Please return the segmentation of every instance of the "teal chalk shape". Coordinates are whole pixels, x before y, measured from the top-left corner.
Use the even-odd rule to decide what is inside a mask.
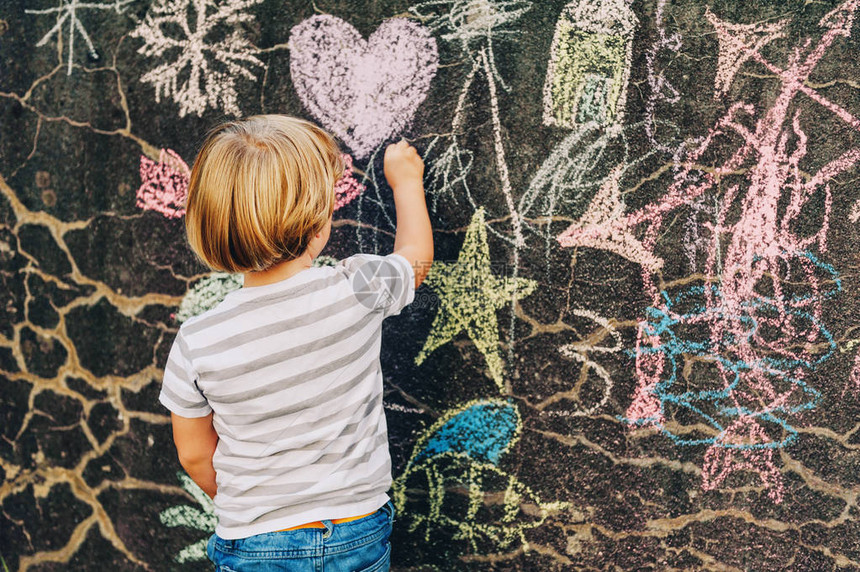
[[[509,402],[498,400],[487,400],[476,402],[451,416],[442,419],[429,431],[424,444],[420,444],[412,461],[417,464],[424,460],[446,453],[455,453],[464,455],[476,461],[487,462],[498,465],[501,457],[518,438],[521,425],[520,415],[516,407]]]

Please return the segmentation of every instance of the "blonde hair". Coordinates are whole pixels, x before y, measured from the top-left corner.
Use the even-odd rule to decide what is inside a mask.
[[[343,170],[340,150],[331,135],[310,122],[282,115],[262,115],[223,124],[209,133],[193,165],[186,202],[186,232],[191,249],[212,269],[230,272],[246,272],[263,270],[281,261],[295,259],[304,252],[313,236],[324,228],[334,210],[334,187]]]

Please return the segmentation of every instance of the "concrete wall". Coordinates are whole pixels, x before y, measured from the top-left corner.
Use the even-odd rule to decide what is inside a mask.
[[[239,285],[234,276],[210,274],[185,245],[182,202],[193,158],[207,129],[228,118],[259,113],[284,113],[314,119],[337,134],[355,169],[342,187],[326,263],[359,251],[387,253],[393,244],[393,203],[382,173],[383,145],[404,136],[425,156],[427,199],[435,229],[436,263],[411,308],[386,323],[382,361],[398,515],[392,544],[395,570],[860,570],[859,496],[857,247],[860,86],[859,2],[603,0],[276,1],[268,0],[0,1],[0,23],[0,555],[9,570],[208,570],[202,549],[215,523],[210,504],[183,473],[175,457],[167,412],[157,402],[162,370],[178,325]]]

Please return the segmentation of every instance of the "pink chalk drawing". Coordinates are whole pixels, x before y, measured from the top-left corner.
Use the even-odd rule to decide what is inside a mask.
[[[850,379],[851,383],[855,390],[860,388],[860,351],[855,355],[855,358],[852,371],[850,375]]]
[[[776,503],[782,502],[784,495],[784,487],[781,475],[773,460],[774,448],[751,448],[757,445],[771,442],[765,431],[753,417],[742,416],[732,424],[705,453],[703,471],[703,490],[713,490],[718,489],[731,474],[742,471],[756,473],[767,490],[767,495]]]
[[[436,42],[428,30],[416,22],[403,18],[385,20],[367,40],[349,23],[330,15],[315,15],[292,28],[289,41],[291,75],[299,98],[312,115],[348,145],[358,159],[367,158],[382,142],[405,129],[426,97],[438,66],[438,52]]]
[[[658,271],[663,265],[663,261],[642,245],[632,233],[632,229],[626,228],[618,183],[621,172],[621,168],[615,168],[595,196],[582,216],[558,237],[558,242],[563,246],[580,246],[603,249],[617,254],[641,265],[651,271]]]
[[[365,186],[357,181],[354,176],[353,161],[351,156],[345,153],[341,155],[344,165],[344,169],[341,177],[335,185],[336,200],[334,209],[335,211],[345,206],[361,194],[365,190]]]
[[[145,210],[153,210],[169,218],[181,218],[185,213],[185,202],[190,176],[190,169],[177,153],[169,149],[162,149],[158,161],[153,161],[142,155],[140,161],[140,174],[142,183],[136,194],[137,198],[136,205]]]
[[[637,385],[632,403],[628,408],[625,416],[628,422],[641,426],[645,425],[662,426],[665,422],[662,410],[662,405],[657,396],[657,387],[665,367],[665,356],[660,352],[651,353],[640,350],[643,345],[643,339],[652,347],[656,345],[659,340],[650,340],[644,330],[644,324],[640,324],[637,335],[636,367]]]
[[[716,17],[708,8],[705,16],[717,32],[719,45],[718,67],[715,82],[715,98],[728,92],[735,76],[743,65],[754,53],[758,53],[764,46],[776,39],[784,36],[783,29],[789,20],[783,20],[770,24],[754,24],[748,25],[725,22]]]
[[[761,48],[780,34],[785,22],[765,26],[739,27],[708,14],[722,48],[715,90],[724,94],[743,65],[759,64],[782,84],[769,108],[759,113],[753,105],[737,101],[687,153],[683,151],[672,183],[662,198],[626,215],[614,200],[613,175],[595,197],[583,217],[557,238],[563,246],[601,248],[641,263],[644,288],[653,301],[640,325],[636,354],[637,389],[625,420],[630,424],[655,426],[678,445],[709,445],[704,461],[703,488],[708,491],[723,485],[729,475],[739,472],[754,473],[774,503],[783,501],[782,475],[774,463],[773,451],[795,440],[798,431],[790,424],[799,413],[814,408],[822,394],[806,382],[807,374],[835,353],[836,343],[822,322],[824,302],[842,288],[836,270],[819,258],[827,252],[827,237],[832,206],[831,179],[860,163],[860,148],[851,148],[816,169],[807,158],[811,139],[802,125],[803,107],[794,103],[800,95],[828,110],[851,127],[860,131],[860,120],[807,85],[807,79],[837,38],[849,36],[860,0],[846,0],[818,22],[823,31],[818,41],[804,39],[792,51],[783,69],[762,56]],[[705,195],[717,202],[702,283],[678,292],[667,292],[652,260],[669,214],[693,204]],[[736,141],[739,135],[742,142],[721,165],[704,171],[699,163],[717,142]],[[666,422],[680,412],[695,417],[699,426],[710,426],[712,432],[700,437],[677,431]],[[690,358],[715,372],[712,380],[698,375],[695,388],[679,386]],[[811,217],[819,225],[816,231],[807,231]],[[607,226],[602,234],[590,228],[599,224]]]

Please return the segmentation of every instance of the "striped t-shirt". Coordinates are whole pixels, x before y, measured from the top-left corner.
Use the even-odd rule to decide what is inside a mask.
[[[343,518],[369,513],[385,504],[392,479],[382,398],[383,385],[379,358],[383,318],[396,314],[414,298],[414,277],[411,265],[400,255],[356,255],[332,267],[309,268],[278,283],[233,291],[216,307],[183,323],[175,340],[166,365],[160,402],[179,417],[204,417],[211,412],[219,440],[213,460],[218,490],[214,502],[218,522],[216,533],[224,539],[242,538],[320,520]]]

